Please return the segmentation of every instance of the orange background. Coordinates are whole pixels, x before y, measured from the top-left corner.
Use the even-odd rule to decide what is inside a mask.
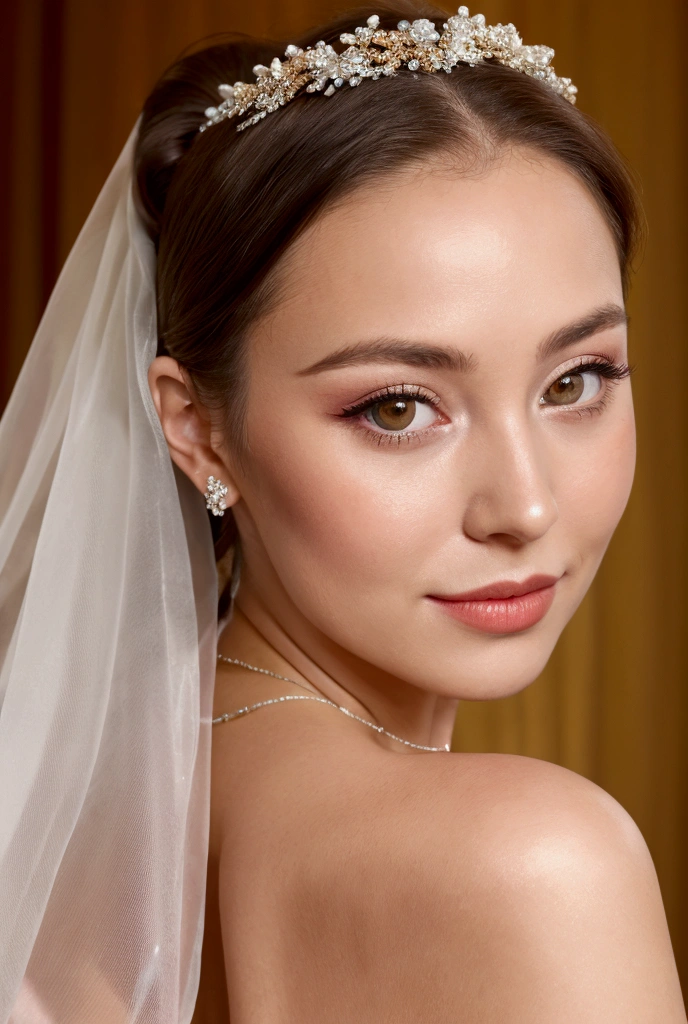
[[[686,611],[688,433],[686,387],[688,376],[684,305],[688,259],[686,145],[688,135],[685,42],[688,37],[688,9],[683,0],[656,0],[649,9],[637,0],[484,0],[480,8],[490,21],[514,21],[526,42],[553,45],[557,73],[570,76],[579,88],[579,106],[599,119],[641,177],[650,237],[630,295],[631,361],[638,366],[634,384],[639,432],[638,467],[633,497],[590,593],[563,636],[543,677],[521,694],[502,701],[461,705],[453,743],[457,749],[510,751],[555,761],[591,778],[613,794],[635,818],[648,841],[659,875],[680,971],[688,981],[688,654]],[[238,30],[287,40],[349,5],[341,0],[97,0],[14,0],[5,7],[0,75],[6,153],[0,164],[0,234],[5,265],[0,280],[0,408],[7,398],[61,264],[136,119],[143,100],[163,69],[189,44],[215,31]]]

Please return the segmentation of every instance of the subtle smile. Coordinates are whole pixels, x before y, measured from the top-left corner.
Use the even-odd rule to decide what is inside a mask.
[[[534,575],[520,583],[509,581],[500,581],[464,594],[445,596],[427,595],[452,617],[483,632],[502,634],[519,632],[535,625],[546,615],[554,599],[556,584],[561,577]]]

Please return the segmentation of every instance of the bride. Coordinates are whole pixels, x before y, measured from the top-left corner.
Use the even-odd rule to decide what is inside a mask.
[[[280,56],[251,39],[219,43],[180,59],[156,85],[64,267],[0,428],[0,578],[2,845],[0,1020],[21,1024],[227,1024],[672,1023],[686,1020],[655,869],[640,831],[622,807],[598,786],[561,767],[525,757],[449,752],[457,704],[515,694],[537,677],[592,580],[629,496],[634,466],[634,430],[624,307],[640,217],[630,177],[609,139],[575,105],[576,87],[553,72],[551,49],[524,46],[512,25],[491,27],[462,7],[455,17],[402,2],[378,15],[348,13]]]

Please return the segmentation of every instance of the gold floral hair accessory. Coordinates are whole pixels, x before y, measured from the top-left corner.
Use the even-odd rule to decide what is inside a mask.
[[[393,75],[404,65],[411,71],[450,72],[457,63],[465,63],[474,66],[486,59],[491,59],[542,81],[571,103],[575,103],[577,90],[569,78],[558,77],[550,65],[554,50],[546,46],[524,46],[514,24],[488,26],[482,13],[470,17],[467,7],[461,5],[456,16],[448,18],[440,35],[433,22],[426,19],[399,22],[395,30],[379,29],[379,15],[369,16],[366,26],[340,36],[340,40],[347,48],[340,54],[322,40],[304,50],[292,44],[286,48],[284,62],[275,56],[269,67],[257,65],[252,69],[257,81],[250,84],[240,82],[218,85],[218,91],[224,99],[218,106],[205,109],[207,122],[199,128],[201,132],[220,121],[251,114],[237,125],[237,130],[243,130],[290,101],[305,86],[306,92],[321,92],[330,97],[346,83],[354,88],[364,79]]]

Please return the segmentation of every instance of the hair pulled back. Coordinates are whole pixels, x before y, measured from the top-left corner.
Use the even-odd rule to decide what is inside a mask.
[[[641,214],[631,176],[611,141],[595,122],[538,80],[489,60],[474,67],[460,63],[449,73],[416,73],[403,69],[395,76],[341,90],[331,98],[304,93],[247,130],[237,133],[235,121],[225,120],[200,133],[205,108],[218,103],[217,84],[253,80],[252,67],[283,53],[284,44],[234,36],[182,57],[163,74],[144,105],[135,158],[138,209],[157,248],[158,354],[169,354],[185,369],[202,404],[222,413],[226,437],[241,461],[249,449],[244,427],[247,396],[246,347],[250,326],[268,311],[277,293],[277,264],[292,242],[321,211],[374,179],[442,154],[458,158],[462,167],[492,158],[505,147],[525,146],[561,161],[588,186],[606,219],[616,244],[625,290],[638,237]],[[401,18],[427,17],[441,25],[447,14],[437,8],[403,1],[350,11],[297,43],[305,47],[320,38],[338,47],[339,34],[362,24],[371,13],[381,14],[381,28],[392,29]],[[237,541],[232,513],[223,520],[211,516],[218,559]]]

